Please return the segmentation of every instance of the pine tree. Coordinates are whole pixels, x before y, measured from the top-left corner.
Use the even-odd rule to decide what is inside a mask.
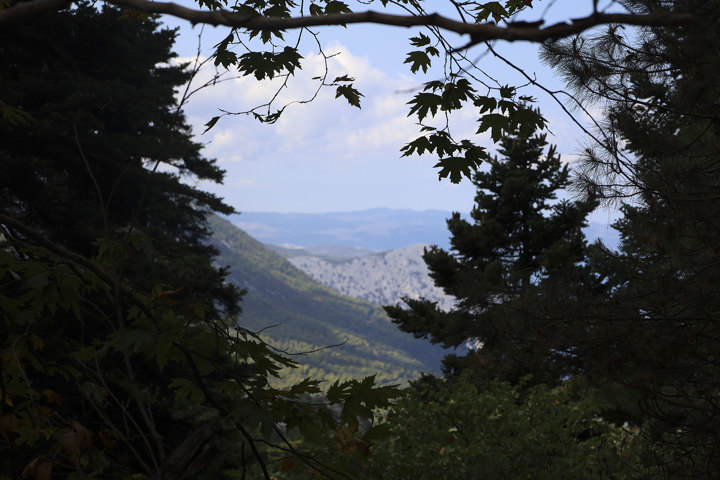
[[[532,296],[539,298],[550,294],[545,288],[553,278],[573,273],[576,263],[581,260],[585,240],[581,230],[592,205],[557,200],[557,192],[569,185],[569,169],[563,165],[553,146],[548,147],[545,134],[522,135],[517,131],[501,140],[500,158],[491,160],[488,171],[477,171],[473,179],[477,192],[470,222],[456,213],[448,220],[452,252],[434,246],[425,252],[424,258],[437,285],[457,299],[457,307],[448,312],[439,311],[431,302],[406,300],[410,308],[385,307],[389,314],[401,329],[447,347],[456,347],[466,343],[481,347],[461,361],[452,355],[444,360],[447,372],[471,365],[507,379],[516,380],[523,375],[534,372],[537,381],[556,379],[565,374],[552,368],[553,354],[545,344],[533,344]]]
[[[234,210],[219,199],[180,181],[181,175],[221,182],[224,172],[211,160],[203,157],[176,102],[175,91],[190,78],[182,66],[172,65],[174,32],[160,29],[157,20],[126,17],[118,10],[81,3],[58,19],[47,18],[41,23],[11,25],[0,32],[0,96],[6,117],[0,125],[0,229],[11,247],[2,252],[3,300],[0,304],[2,352],[16,352],[14,357],[3,356],[2,414],[15,425],[3,433],[8,442],[0,442],[2,472],[17,476],[28,467],[27,475],[41,478],[43,468],[60,475],[101,467],[110,477],[144,470],[142,462],[171,465],[167,455],[196,428],[193,419],[175,405],[168,381],[185,375],[173,364],[169,341],[175,314],[186,322],[186,339],[238,312],[239,291],[224,281],[224,272],[212,264],[215,250],[208,245],[207,216],[213,212],[229,213]],[[136,335],[125,364],[117,339]],[[90,438],[103,438],[112,462],[93,448]],[[132,441],[154,440],[156,447],[139,454]],[[138,310],[146,309],[145,319],[163,317],[162,325],[144,325]],[[61,438],[73,438],[63,451],[52,446]],[[28,386],[14,383],[18,373],[28,378]],[[125,422],[136,426],[113,431],[112,426]],[[181,313],[196,308],[206,319]],[[172,341],[182,346],[184,336],[178,331]],[[94,358],[83,357],[78,351],[95,351]],[[106,283],[91,273],[93,264]],[[151,343],[158,360],[152,362]],[[141,420],[151,410],[152,420]]]
[[[156,284],[182,286],[186,296],[205,297],[220,310],[237,314],[237,292],[223,282],[223,274],[212,265],[213,248],[207,245],[208,232],[206,217],[210,212],[230,213],[234,210],[216,197],[180,181],[182,175],[219,183],[225,174],[213,160],[202,157],[200,144],[193,142],[183,113],[176,108],[175,90],[189,80],[189,73],[179,65],[172,65],[174,31],[158,29],[158,22],[124,17],[118,10],[109,10],[95,20],[88,17],[92,6],[79,4],[81,15],[65,15],[62,22],[47,19],[42,26],[32,23],[3,28],[0,54],[4,67],[0,73],[1,99],[6,113],[12,111],[23,114],[14,121],[4,121],[0,130],[0,194],[2,211],[47,235],[50,240],[90,257],[96,237],[107,236],[123,239],[129,230],[152,239],[153,261],[126,264],[127,274],[146,288]]]
[[[688,11],[699,17],[692,27],[663,28],[651,26],[631,36],[616,26],[591,36],[547,45],[545,56],[573,84],[579,97],[603,104],[606,112],[596,136],[598,142],[587,152],[581,172],[582,186],[592,195],[622,202],[623,217],[616,224],[622,239],[619,252],[596,249],[588,257],[589,276],[568,297],[563,314],[584,321],[584,332],[567,331],[568,341],[577,345],[572,359],[595,384],[638,405],[649,436],[653,440],[658,462],[674,477],[717,478],[720,474],[720,408],[717,401],[720,390],[720,365],[716,357],[720,349],[720,265],[718,261],[720,230],[720,118],[718,111],[720,60],[717,21],[720,16],[720,1],[671,2],[642,0],[624,3],[633,11]]]

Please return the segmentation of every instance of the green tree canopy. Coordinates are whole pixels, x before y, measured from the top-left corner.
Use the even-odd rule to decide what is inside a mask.
[[[718,202],[720,143],[717,76],[720,72],[717,20],[720,16],[720,1],[665,2],[642,0],[624,3],[633,11],[690,11],[700,16],[692,28],[648,28],[635,35],[616,26],[598,34],[546,45],[545,56],[568,80],[579,96],[606,106],[594,135],[597,141],[587,151],[579,171],[579,188],[592,196],[622,203],[623,217],[615,224],[622,238],[619,252],[595,248],[587,259],[591,274],[566,294],[567,301],[545,321],[560,323],[570,343],[576,344],[573,359],[596,384],[637,401],[649,423],[648,431],[658,447],[659,461],[675,476],[693,478],[716,478],[720,473],[720,412],[717,401],[720,390],[718,362],[720,323],[718,249],[720,206]],[[585,326],[581,331],[567,326],[579,323]]]
[[[171,65],[174,32],[160,29],[157,21],[83,3],[57,17],[47,16],[0,30],[0,60],[10,67],[0,72],[0,92],[11,103],[0,126],[0,450],[0,478],[128,478],[181,479],[231,477],[270,478],[270,471],[302,467],[323,476],[338,476],[344,460],[334,433],[371,416],[373,408],[387,405],[395,390],[375,387],[372,378],[331,384],[322,400],[310,396],[320,392],[317,381],[306,380],[283,389],[269,388],[267,379],[293,363],[237,324],[238,292],[225,281],[225,272],[213,264],[214,249],[208,245],[208,214],[233,211],[220,200],[181,181],[182,176],[220,181],[224,173],[203,156],[175,102],[175,90],[189,78],[183,67]],[[348,440],[373,431],[350,432]],[[302,454],[295,446],[303,438]]]
[[[636,428],[611,425],[602,418],[601,413],[606,407],[581,381],[575,380],[553,388],[541,384],[530,388],[527,384],[513,385],[506,382],[492,381],[479,387],[472,382],[470,372],[466,372],[447,382],[426,383],[409,392],[387,415],[390,436],[375,446],[377,452],[372,461],[372,478],[400,480],[480,478],[489,479],[527,478],[536,479],[608,478],[627,479],[660,478],[658,470],[643,466],[648,447]]]
[[[532,316],[528,311],[536,299],[553,294],[549,287],[558,277],[572,274],[583,254],[585,217],[595,206],[591,203],[575,203],[557,200],[557,192],[569,185],[569,171],[551,145],[548,149],[544,133],[518,131],[501,139],[500,158],[491,159],[488,170],[479,170],[472,179],[477,188],[471,223],[456,213],[447,221],[451,237],[451,252],[434,246],[425,252],[424,258],[437,285],[457,299],[457,307],[448,312],[441,311],[430,301],[405,300],[411,309],[385,307],[389,314],[403,330],[448,347],[475,343],[477,350],[468,357],[471,362],[488,364],[484,367],[515,380],[533,371],[537,380],[561,378],[567,371],[554,371],[554,357],[563,353],[544,349],[545,345],[534,347],[532,338],[522,334],[532,330]],[[460,366],[455,357],[446,359],[446,368],[451,370]]]
[[[64,13],[61,21],[48,17],[29,24],[14,24],[3,28],[0,54],[6,67],[0,74],[3,102],[23,112],[23,117],[5,119],[0,130],[0,159],[3,171],[0,181],[3,212],[44,234],[47,239],[84,256],[92,256],[96,250],[95,239],[100,236],[123,239],[135,232],[155,239],[146,245],[153,253],[142,263],[129,262],[122,267],[141,289],[150,290],[154,284],[183,287],[186,298],[206,299],[216,313],[237,313],[237,292],[223,281],[222,272],[211,264],[214,250],[204,242],[209,234],[206,219],[209,212],[231,214],[234,210],[220,199],[180,181],[183,176],[220,183],[225,173],[211,159],[203,158],[181,111],[176,108],[175,92],[189,80],[189,74],[182,66],[172,65],[174,32],[159,28],[159,22],[134,20],[114,9],[94,18],[90,4],[79,4],[77,14]]]

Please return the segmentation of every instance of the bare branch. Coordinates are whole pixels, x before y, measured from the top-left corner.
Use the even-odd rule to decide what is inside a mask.
[[[194,10],[171,2],[154,2],[147,0],[107,0],[109,4],[133,9],[148,13],[167,14],[187,20],[194,24],[221,25],[238,28],[246,28],[254,30],[287,30],[318,26],[337,26],[360,23],[367,23],[403,27],[429,26],[461,34],[471,35],[471,41],[466,47],[479,42],[491,40],[522,41],[540,42],[568,37],[599,25],[608,24],[619,24],[643,26],[675,26],[693,23],[694,15],[687,13],[616,14],[594,13],[588,16],[572,20],[568,23],[558,23],[545,28],[535,25],[509,23],[507,27],[501,27],[492,22],[488,23],[474,24],[452,19],[439,14],[417,15],[398,15],[370,11],[354,13],[295,17],[288,18],[241,14],[222,9],[211,11]],[[50,5],[65,6],[68,2],[59,0],[35,0],[21,3],[0,12],[0,24],[50,9]]]

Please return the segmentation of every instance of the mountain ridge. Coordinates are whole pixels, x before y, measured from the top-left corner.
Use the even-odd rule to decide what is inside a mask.
[[[390,322],[383,310],[364,301],[341,295],[315,281],[286,260],[226,220],[214,216],[209,222],[213,232],[212,243],[219,249],[218,264],[229,266],[228,280],[247,290],[241,305],[244,309],[239,322],[251,331],[261,331],[261,337],[280,350],[302,360],[300,368],[283,374],[297,380],[309,376],[333,381],[342,378],[357,378],[377,373],[377,379],[386,383],[402,383],[423,373],[439,373],[441,359],[445,352],[441,348],[402,332]],[[322,349],[310,355],[298,353]],[[331,345],[342,345],[334,348],[323,348]]]
[[[364,248],[380,252],[399,248],[418,243],[448,245],[448,236],[445,226],[445,220],[450,213],[439,210],[414,211],[382,208],[349,212],[305,213],[246,212],[228,217],[231,222],[262,242],[277,245],[290,244],[303,247],[310,247],[322,245],[340,245]]]
[[[333,245],[362,248],[380,252],[402,248],[419,243],[438,246],[446,250],[450,248],[450,234],[447,229],[446,221],[453,213],[449,211],[435,210],[418,211],[406,209],[376,208],[372,209],[344,212],[310,213],[245,212],[227,217],[231,222],[262,242],[274,245],[290,245],[303,248]],[[584,230],[590,242],[599,237],[610,248],[617,248],[619,241],[619,233],[610,227],[607,222],[591,222]],[[463,218],[468,218],[468,213],[462,213]]]

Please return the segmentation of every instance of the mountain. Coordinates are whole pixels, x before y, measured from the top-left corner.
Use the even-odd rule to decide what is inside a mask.
[[[376,373],[378,380],[389,383],[400,383],[417,376],[420,372],[439,373],[441,359],[445,352],[439,347],[399,331],[389,320],[382,309],[365,301],[341,295],[322,285],[295,267],[291,263],[224,219],[215,216],[211,221],[213,236],[212,242],[220,252],[217,262],[230,268],[229,280],[247,290],[242,303],[243,312],[239,320],[243,327],[260,333],[266,341],[302,362],[302,367],[286,374],[296,379],[309,376],[331,380],[350,377],[357,378]],[[301,353],[320,349],[314,353],[306,354]]]
[[[313,213],[280,213],[246,212],[230,217],[230,221],[262,242],[277,245],[291,245],[305,247],[323,245],[341,245],[364,248],[376,251],[384,251],[401,248],[418,243],[448,246],[449,235],[446,228],[446,218],[450,217],[450,212],[435,210],[419,211],[383,208],[377,208],[362,211],[348,212]]]
[[[231,222],[262,242],[285,247],[301,247],[305,249],[318,246],[339,245],[371,250],[377,252],[399,249],[416,244],[435,244],[447,250],[450,246],[446,220],[453,214],[448,211],[434,210],[418,211],[399,209],[377,208],[368,210],[349,212],[312,213],[281,213],[247,212],[229,217]],[[590,242],[600,237],[609,248],[616,248],[619,240],[617,232],[607,226],[609,222],[593,222],[584,230]]]
[[[377,252],[363,248],[338,245],[326,245],[307,247],[282,246],[269,244],[265,244],[266,247],[286,258],[303,257],[314,257],[323,258],[332,261],[341,261],[347,259],[363,257]]]
[[[422,256],[425,245],[418,244],[404,248],[352,258],[335,258],[312,254],[306,250],[304,255],[286,255],[289,261],[314,279],[340,293],[365,300],[376,305],[393,305],[401,301],[402,297],[418,298],[422,297],[437,302],[441,309],[448,310],[453,306],[453,298],[445,295],[443,291],[435,286]]]

